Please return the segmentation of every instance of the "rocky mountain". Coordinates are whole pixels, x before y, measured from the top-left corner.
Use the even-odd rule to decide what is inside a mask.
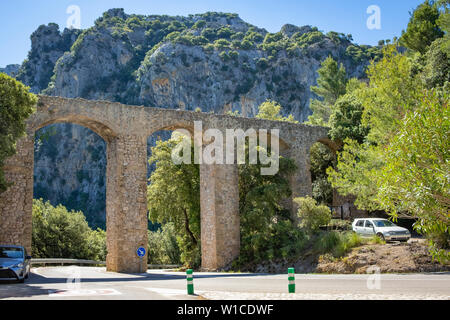
[[[11,65],[8,65],[4,68],[0,68],[0,73],[5,73],[10,76],[15,77],[16,77],[19,71],[20,67],[20,65],[16,64],[9,64]]]
[[[111,9],[96,20],[94,26],[85,30],[65,30],[61,32],[56,24],[42,25],[31,35],[32,47],[27,59],[20,68],[17,78],[32,88],[32,92],[68,97],[81,97],[89,99],[100,99],[145,106],[191,110],[198,108],[206,112],[224,113],[238,110],[243,116],[254,117],[259,105],[267,99],[275,100],[282,105],[286,114],[293,114],[298,121],[305,121],[309,115],[310,87],[316,84],[317,70],[324,59],[330,55],[345,66],[349,77],[363,77],[369,61],[379,55],[378,48],[353,44],[351,36],[333,32],[325,34],[314,27],[286,25],[276,34],[246,23],[235,14],[209,12],[185,17],[129,15],[121,9]],[[76,125],[58,124],[43,129],[37,134],[46,138],[37,140],[35,159],[35,196],[50,200],[54,204],[61,203],[70,208],[83,210],[92,226],[105,227],[105,192],[106,146],[100,137],[88,129]],[[149,138],[149,148],[158,136],[167,137],[167,133],[158,133]]]

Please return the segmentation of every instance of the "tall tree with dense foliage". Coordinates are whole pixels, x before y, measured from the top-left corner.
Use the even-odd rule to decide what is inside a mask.
[[[438,0],[438,4],[441,8],[441,14],[437,22],[438,25],[445,34],[443,38],[443,40],[442,47],[443,51],[447,53],[447,55],[450,55],[450,0]]]
[[[272,259],[276,257],[286,257],[296,252],[300,248],[296,248],[294,244],[298,242],[303,236],[301,232],[295,228],[295,225],[291,219],[289,210],[285,209],[282,205],[283,201],[291,196],[291,191],[288,178],[296,169],[294,161],[288,158],[280,157],[279,162],[279,170],[277,174],[273,175],[261,175],[260,172],[262,166],[259,162],[257,165],[252,164],[239,165],[239,186],[240,204],[239,204],[241,232],[241,253],[239,259],[239,263],[241,264]]]
[[[382,170],[378,184],[379,191],[378,196],[381,203],[394,217],[400,212],[407,213],[419,219],[414,228],[429,237],[433,256],[443,262],[450,262],[450,135],[450,122],[449,95],[446,91],[441,98],[434,90],[424,94],[424,95],[418,108],[408,113],[402,122],[398,133],[392,140],[385,153],[385,164]]]
[[[37,101],[37,97],[33,94],[29,92],[29,88],[13,78],[3,73],[0,73],[0,193],[4,192],[10,184],[5,179],[3,169],[4,161],[9,157],[15,154],[16,150],[15,146],[18,139],[25,135],[25,121],[34,111],[34,106]]]
[[[335,153],[327,146],[317,141],[310,149],[310,168],[312,187],[312,195],[314,199],[318,202],[322,204],[332,205],[333,199],[333,190],[331,184],[328,180],[328,177],[326,173],[327,168],[330,167],[335,166],[336,159]]]
[[[241,231],[241,253],[237,262],[241,265],[251,262],[256,262],[273,259],[277,257],[286,257],[296,253],[300,249],[297,245],[303,238],[303,234],[295,225],[290,216],[290,211],[283,207],[283,201],[291,196],[291,191],[288,178],[296,169],[293,159],[279,157],[279,172],[274,175],[260,175],[262,164],[249,164],[239,165],[239,183]],[[259,107],[257,118],[271,120],[284,121],[296,123],[292,115],[284,118],[281,114],[281,106],[274,101],[267,101]],[[247,144],[246,152],[250,151]]]
[[[33,200],[32,223],[32,255],[37,258],[63,258],[84,259],[102,261],[106,260],[106,232],[99,229],[93,230],[89,227],[85,217],[82,212],[68,211],[65,207],[61,205],[54,207],[48,202],[41,200]]]
[[[368,133],[369,127],[362,123],[362,119],[364,108],[360,98],[353,93],[349,93],[339,98],[335,104],[329,122],[331,128],[329,134],[332,139],[340,144],[346,139],[352,139],[362,144]]]
[[[416,107],[420,101],[419,97],[422,89],[421,82],[411,75],[412,63],[406,56],[398,53],[395,46],[391,45],[384,48],[384,56],[378,63],[372,62],[368,70],[369,84],[352,92],[364,106],[361,123],[362,127],[370,128],[363,143],[358,142],[358,136],[349,137],[345,140],[343,149],[338,155],[338,163],[336,169],[330,167],[327,171],[330,181],[340,194],[356,196],[355,204],[361,209],[373,210],[382,209],[377,199],[377,188],[374,182],[384,164],[384,149],[388,144],[390,140],[397,132],[400,124],[405,114]]]
[[[367,73],[369,79],[369,83],[367,87],[355,92],[362,102],[364,106],[364,110],[362,120],[362,124],[371,128],[367,137],[371,143],[381,145],[386,144],[398,129],[400,123],[407,111],[412,110],[419,104],[419,97],[423,88],[422,84],[417,78],[412,75],[412,62],[405,55],[398,53],[397,49],[395,45],[390,45],[383,49],[383,58],[378,62],[373,62],[369,67]]]
[[[182,142],[184,137],[178,134],[173,134],[171,139],[167,141],[157,141],[156,146],[152,148],[152,155],[149,160],[150,165],[155,164],[156,168],[152,173],[150,179],[150,183],[147,190],[147,197],[149,213],[149,219],[154,223],[156,222],[162,224],[173,223],[178,244],[181,251],[181,261],[187,266],[196,268],[201,264],[200,232],[200,188],[199,165],[194,164],[194,160],[191,164],[175,164],[172,159],[172,152],[177,145]]]
[[[427,51],[424,55],[419,58],[421,63],[419,76],[422,81],[424,86],[429,89],[440,87],[445,89],[443,90],[449,90],[450,82],[450,51],[444,51],[445,42],[443,38],[441,38],[434,41],[429,47]]]
[[[362,124],[368,127],[368,134],[363,141],[354,138],[345,140],[343,151],[338,153],[337,169],[328,168],[329,180],[342,195],[356,195],[355,203],[359,208],[369,210],[387,210],[395,219],[399,212],[411,215],[419,220],[414,226],[417,231],[427,236],[430,241],[430,250],[434,258],[442,262],[449,261],[449,213],[448,137],[449,127],[447,81],[445,77],[448,60],[438,44],[441,39],[437,39],[428,47],[428,51],[418,61],[397,52],[393,46],[389,46],[384,49],[384,57],[380,62],[371,65],[368,70],[369,84],[353,92],[363,104]],[[436,64],[446,68],[435,68]],[[417,61],[421,64],[417,69]]]
[[[400,42],[410,49],[424,54],[431,43],[435,40],[442,37],[444,34],[437,23],[440,15],[437,5],[427,0],[418,6],[411,15],[411,17],[406,31],[401,35]]]
[[[317,71],[319,76],[317,80],[317,86],[312,86],[311,90],[320,98],[311,100],[310,107],[313,113],[308,120],[308,124],[317,125],[328,126],[328,121],[332,111],[332,107],[339,97],[346,93],[346,85],[348,81],[345,68],[342,64],[340,65],[330,56],[322,62],[321,67]]]

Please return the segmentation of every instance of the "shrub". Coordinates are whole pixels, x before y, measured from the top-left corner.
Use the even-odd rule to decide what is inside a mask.
[[[154,232],[150,231],[148,233],[148,264],[181,264],[180,255],[180,249],[177,242],[177,238],[174,223],[168,223],[164,225],[163,224],[162,228]]]
[[[247,50],[249,50],[253,48],[254,47],[254,43],[251,41],[247,39],[245,39],[241,42],[240,43],[240,49]]]
[[[228,41],[224,39],[219,39],[214,42],[215,49],[216,48],[220,50],[221,49],[226,49],[231,47],[231,43]]]
[[[343,256],[353,248],[359,246],[365,242],[359,235],[353,232],[344,232],[344,233],[333,231],[328,232],[324,232],[320,234],[314,246],[315,251],[320,254],[332,254],[335,258],[339,258]]]
[[[81,211],[68,211],[64,206],[60,205],[55,207],[48,202],[41,200],[33,200],[32,237],[32,255],[37,258],[67,258],[97,260],[105,260],[106,256],[106,233],[102,230],[93,230],[89,227],[85,217]]]
[[[200,20],[198,21],[194,24],[192,28],[195,29],[202,29],[205,25],[206,27],[206,21],[204,20]]]
[[[310,197],[304,198],[297,198],[293,200],[299,205],[298,215],[301,219],[301,226],[307,230],[311,232],[316,232],[320,226],[327,225],[331,220],[331,211],[327,206],[323,205],[317,205],[317,201]]]
[[[256,64],[258,68],[262,70],[266,70],[269,66],[269,61],[265,58],[260,58],[257,62]]]
[[[233,33],[233,31],[228,27],[224,27],[220,29],[219,29],[217,33],[217,34],[219,38],[230,39],[230,38]]]

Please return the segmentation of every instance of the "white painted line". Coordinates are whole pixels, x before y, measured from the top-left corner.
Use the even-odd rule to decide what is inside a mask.
[[[143,288],[145,289],[152,292],[159,294],[163,296],[169,297],[174,296],[187,295],[187,290],[176,289],[160,288]]]

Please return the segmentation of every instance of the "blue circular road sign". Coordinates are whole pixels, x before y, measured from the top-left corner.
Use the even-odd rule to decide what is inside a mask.
[[[146,249],[143,247],[139,247],[137,250],[137,255],[142,258],[143,257],[144,257],[146,253]]]

